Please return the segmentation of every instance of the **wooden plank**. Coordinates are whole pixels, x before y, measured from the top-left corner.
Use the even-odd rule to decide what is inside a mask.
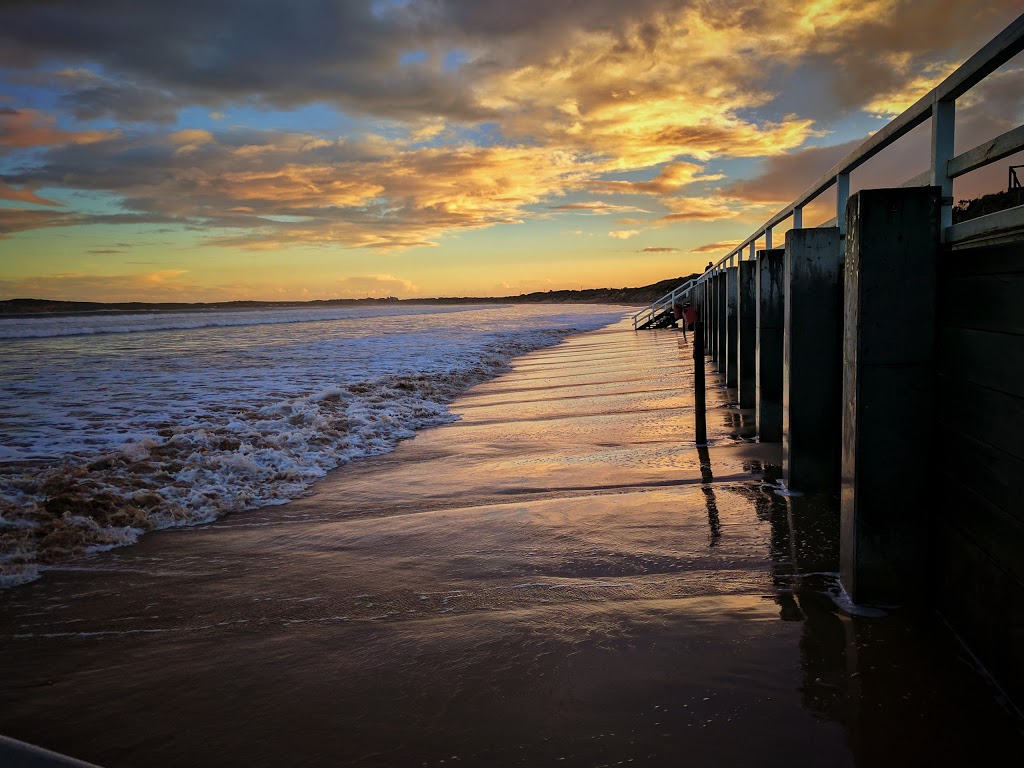
[[[1024,231],[1024,205],[985,215],[955,224],[947,228],[944,242],[951,245],[1001,236],[1005,236]]]
[[[1011,130],[950,160],[947,166],[949,177],[957,177],[1014,154],[1024,148],[1024,124]]]
[[[1024,587],[1024,558],[1020,557],[1024,549],[1024,523],[990,503],[957,479],[944,485],[942,493],[943,497],[953,502],[942,505],[941,515],[943,522],[961,532]]]
[[[1024,272],[1003,274],[959,276],[951,279],[940,280],[937,293],[938,325],[1005,333],[1024,334]]]
[[[936,412],[936,423],[946,430],[956,432],[987,444],[996,449],[1024,461],[1024,442],[1020,439],[1024,430],[1024,399],[982,387],[950,376],[940,375],[937,379],[935,394]],[[1016,474],[1016,478],[1024,478],[1024,474]]]
[[[937,331],[937,369],[939,373],[1018,397],[1024,397],[1024,336],[956,328],[940,327]]]
[[[937,586],[937,610],[947,619],[971,650],[1014,700],[1018,707],[1024,707],[1024,586],[996,564],[972,542],[953,527],[940,525],[936,533],[933,559]]]
[[[960,249],[956,251],[943,250],[938,259],[939,281],[967,275],[998,274],[1024,272],[1024,238],[1020,242]]]
[[[991,505],[1016,521],[1018,525],[1024,526],[1024,491],[1018,481],[1024,471],[1024,462],[987,444],[953,432],[943,435],[946,439],[940,444],[937,462],[949,471],[955,472],[962,483]]]

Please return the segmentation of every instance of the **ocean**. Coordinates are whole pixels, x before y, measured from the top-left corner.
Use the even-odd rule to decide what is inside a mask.
[[[147,530],[204,523],[235,511],[284,503],[305,493],[319,477],[354,460],[388,452],[421,429],[453,421],[447,406],[458,393],[505,370],[513,356],[558,343],[569,334],[599,329],[628,315],[627,307],[588,305],[405,305],[349,308],[77,315],[0,319],[0,587],[35,580],[47,566],[75,556],[133,543]]]

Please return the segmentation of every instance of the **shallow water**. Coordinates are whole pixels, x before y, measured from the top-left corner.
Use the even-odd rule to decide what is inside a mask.
[[[391,453],[350,465],[318,482],[310,495],[286,505],[229,515],[209,525],[150,534],[137,546],[99,554],[47,572],[42,580],[0,595],[0,732],[108,766],[401,766],[676,765],[843,766],[986,765],[1024,745],[1020,727],[943,628],[907,610],[867,617],[843,613],[836,583],[838,515],[835,499],[777,493],[779,447],[749,442],[749,414],[728,407],[730,392],[709,379],[709,449],[693,448],[690,349],[671,331],[639,335],[622,326],[580,336],[517,360],[513,372],[476,387],[451,405],[462,420],[423,432]]]
[[[73,554],[134,542],[144,530],[209,521],[229,512],[284,502],[299,495],[329,470],[349,462],[389,451],[420,429],[453,420],[446,404],[469,386],[498,374],[514,355],[558,342],[571,330],[591,330],[623,317],[624,308],[603,306],[426,306],[165,313],[0,319],[4,353],[0,360],[0,586],[19,583],[38,576],[37,564],[57,562]]]

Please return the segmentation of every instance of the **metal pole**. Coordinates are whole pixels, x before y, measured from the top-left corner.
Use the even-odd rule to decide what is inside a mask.
[[[694,369],[695,429],[695,441],[698,446],[707,446],[705,391],[705,379],[704,368],[705,364],[703,344],[702,323],[699,318],[694,324],[694,338],[693,347]]]
[[[945,231],[952,223],[953,181],[948,172],[948,164],[954,153],[955,113],[955,101],[937,101],[933,106],[931,151],[932,155],[931,176],[931,185],[940,187],[942,191],[940,241],[945,241]]]
[[[836,212],[837,224],[841,235],[846,235],[846,208],[849,197],[850,181],[849,173],[839,173],[836,178]]]

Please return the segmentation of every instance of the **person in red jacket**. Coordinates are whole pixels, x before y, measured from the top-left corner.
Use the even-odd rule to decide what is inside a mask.
[[[688,302],[682,307],[682,316],[686,329],[691,330],[694,328],[694,324],[697,320],[698,316],[696,309]]]
[[[670,326],[674,328],[678,327],[678,321],[683,318],[683,306],[677,302],[672,305],[673,320]]]

